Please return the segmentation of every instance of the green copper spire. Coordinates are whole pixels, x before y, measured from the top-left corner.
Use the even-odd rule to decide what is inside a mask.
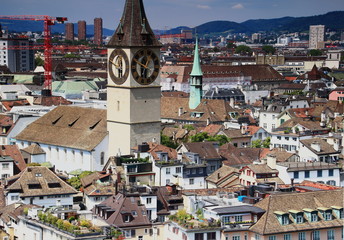
[[[190,75],[193,76],[203,76],[199,54],[198,45],[198,40],[196,36],[196,42],[194,54],[194,59],[192,71]]]

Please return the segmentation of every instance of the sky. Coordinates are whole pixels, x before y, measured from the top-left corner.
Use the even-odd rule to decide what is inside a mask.
[[[289,16],[295,17],[319,15],[332,11],[344,10],[344,0],[143,0],[148,20],[153,29],[167,30],[179,26],[185,26],[194,27],[210,21],[221,20],[232,21],[240,23],[250,19],[268,19]],[[117,27],[123,11],[125,0],[19,0],[1,0],[0,15],[47,15],[55,17],[67,17],[69,21],[74,23],[80,20],[86,20],[87,24],[93,24],[94,17],[103,17],[103,27],[113,30]]]

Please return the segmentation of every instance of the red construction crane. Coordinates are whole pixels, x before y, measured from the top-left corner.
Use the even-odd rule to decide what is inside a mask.
[[[44,88],[50,90],[51,93],[52,77],[52,54],[51,33],[51,26],[56,24],[54,23],[63,23],[68,20],[66,17],[52,17],[44,15],[23,15],[1,16],[0,14],[0,19],[16,20],[37,21],[43,21],[44,23],[44,55],[45,61],[44,65],[45,73],[44,72],[45,77]]]

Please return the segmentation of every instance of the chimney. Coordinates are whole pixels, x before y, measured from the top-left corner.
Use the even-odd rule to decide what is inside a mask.
[[[234,107],[234,98],[230,98],[230,105],[233,109]]]
[[[183,108],[181,106],[178,111],[178,116],[181,116],[183,113]]]
[[[311,148],[318,152],[322,151],[321,150],[321,147],[319,142],[315,141],[311,143]]]
[[[210,125],[210,119],[208,117],[206,123],[207,126]]]
[[[322,111],[321,114],[321,120],[320,125],[321,127],[325,127],[326,123],[326,115],[324,111]]]
[[[248,127],[246,123],[243,123],[241,127],[241,134],[244,135],[247,133]]]
[[[340,146],[339,145],[339,141],[336,139],[334,139],[333,149],[334,147],[335,151],[339,151]]]
[[[276,169],[276,164],[277,160],[276,156],[277,155],[269,154],[267,156],[267,163],[268,167],[270,167],[272,169]]]

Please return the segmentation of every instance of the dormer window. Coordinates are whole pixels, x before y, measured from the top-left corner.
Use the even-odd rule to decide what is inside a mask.
[[[289,214],[285,212],[277,211],[274,212],[278,220],[281,225],[286,225],[290,224]]]
[[[290,214],[291,213],[295,223],[299,224],[304,222],[304,219],[303,212],[301,212],[297,210],[289,210]]]
[[[327,221],[332,220],[332,209],[324,207],[319,207],[318,209],[320,212],[324,220]]]
[[[338,219],[344,219],[344,209],[343,207],[335,206],[331,206],[331,207],[333,210],[333,212],[337,218]]]
[[[318,216],[317,212],[312,212],[311,215],[311,220],[310,218],[311,222],[317,222],[318,220]]]

